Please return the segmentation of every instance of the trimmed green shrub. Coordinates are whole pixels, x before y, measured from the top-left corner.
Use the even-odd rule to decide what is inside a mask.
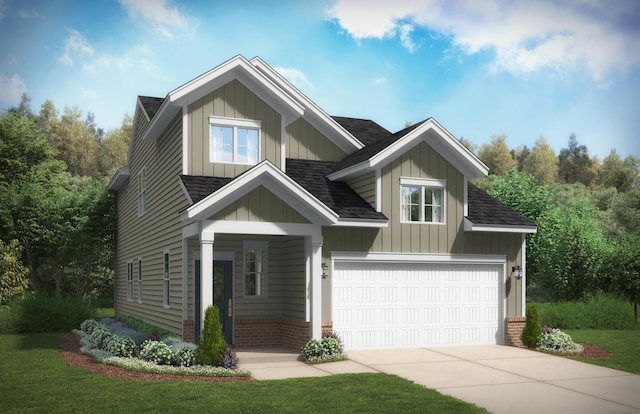
[[[528,304],[526,310],[526,324],[521,335],[521,339],[524,345],[530,348],[534,348],[538,345],[538,340],[541,334],[541,328],[536,306],[532,304]]]
[[[544,325],[560,329],[584,329],[615,330],[634,329],[636,325],[634,320],[633,307],[628,301],[609,294],[599,293],[590,297],[585,301],[541,303],[537,305],[540,321]]]
[[[204,327],[201,340],[198,346],[198,361],[200,364],[207,365],[218,366],[220,355],[225,345],[225,343],[220,322],[220,317],[218,308],[214,306],[210,306],[205,310]]]

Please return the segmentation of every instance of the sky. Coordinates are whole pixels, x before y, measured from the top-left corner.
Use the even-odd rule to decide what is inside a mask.
[[[508,147],[531,146],[543,135],[557,153],[567,146],[570,134],[601,160],[614,149],[621,157],[640,154],[640,0],[317,0],[233,0],[0,0],[0,110],[18,105],[23,92],[31,98],[32,109],[37,113],[45,100],[51,100],[59,110],[76,105],[86,113],[93,112],[96,124],[106,130],[119,127],[125,113],[134,114],[137,95],[162,96],[240,53],[248,59],[259,56],[329,114],[373,120],[393,132],[432,116],[452,134],[478,145],[490,142],[492,136],[505,135]]]

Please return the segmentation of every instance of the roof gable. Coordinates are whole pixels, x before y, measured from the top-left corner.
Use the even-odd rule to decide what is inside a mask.
[[[157,110],[144,136],[148,140],[156,140],[172,119],[190,103],[197,100],[234,80],[239,81],[269,105],[281,114],[286,125],[304,114],[304,107],[295,99],[243,57],[239,55],[168,93]]]
[[[330,180],[338,180],[356,176],[364,172],[384,166],[421,141],[424,141],[451,163],[454,167],[463,173],[469,179],[488,175],[488,168],[471,152],[465,147],[433,118],[429,118],[419,123],[413,125],[387,137],[381,136],[378,140],[351,154],[336,165],[334,172],[329,175]]]

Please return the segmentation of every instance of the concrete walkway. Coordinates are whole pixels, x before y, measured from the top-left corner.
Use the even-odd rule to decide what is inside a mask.
[[[396,375],[440,392],[483,407],[494,413],[601,413],[640,414],[640,376],[620,371],[518,348],[503,346],[475,346],[419,349],[360,351],[350,351],[346,361],[325,364],[309,365],[297,360],[299,353],[280,350],[247,350],[239,351],[240,368],[250,370],[257,380],[323,376],[346,373],[378,372]]]

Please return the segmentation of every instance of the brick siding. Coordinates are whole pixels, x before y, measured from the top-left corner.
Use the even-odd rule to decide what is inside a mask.
[[[505,320],[505,344],[510,346],[521,347],[525,347],[521,340],[521,335],[526,323],[526,317],[507,317]]]

